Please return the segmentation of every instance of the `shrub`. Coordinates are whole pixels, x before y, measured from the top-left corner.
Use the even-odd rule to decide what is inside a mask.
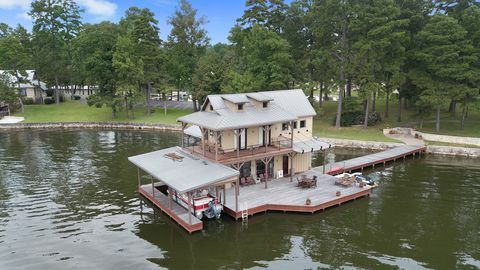
[[[355,125],[363,125],[364,121],[364,112],[360,111],[345,111],[347,112],[342,112],[341,125],[345,127]],[[376,112],[373,112],[369,114],[368,122],[368,126],[373,126],[381,122],[382,120],[380,114]],[[333,124],[335,124],[336,116],[334,116],[333,120]]]
[[[23,98],[23,104],[26,105],[30,105],[34,104],[34,102],[33,98]]]
[[[55,100],[52,98],[46,98],[45,97],[44,102],[46,105],[53,104],[55,103]]]
[[[74,95],[73,98],[75,100],[79,100],[82,98],[78,95]]]

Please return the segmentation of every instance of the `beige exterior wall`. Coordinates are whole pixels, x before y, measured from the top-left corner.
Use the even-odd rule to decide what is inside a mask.
[[[297,121],[297,127],[294,131],[294,142],[298,141],[302,141],[310,139],[312,139],[313,135],[312,136],[313,122],[313,117],[308,117],[306,118],[302,118],[298,120]],[[272,139],[275,140],[280,136],[288,138],[290,138],[290,127],[287,131],[282,131],[282,124],[280,123],[278,124],[272,125]],[[306,124],[304,128],[300,128],[300,121],[305,119],[306,123]]]

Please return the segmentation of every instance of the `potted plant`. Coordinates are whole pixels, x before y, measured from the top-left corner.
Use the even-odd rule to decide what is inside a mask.
[[[311,205],[311,200],[312,199],[308,198],[306,200],[306,205]]]
[[[336,191],[336,195],[337,197],[341,196],[341,192],[340,191]]]

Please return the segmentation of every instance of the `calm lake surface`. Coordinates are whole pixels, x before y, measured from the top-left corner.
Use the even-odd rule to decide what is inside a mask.
[[[316,214],[298,214],[270,213],[253,216],[246,225],[224,216],[220,221],[205,222],[204,231],[190,235],[140,198],[136,191],[136,168],[126,160],[129,156],[179,144],[179,134],[161,132],[80,130],[66,131],[47,131],[0,132],[0,269],[157,269],[161,268],[184,269],[205,269],[256,268],[285,269],[480,269],[480,160],[433,156],[425,156],[368,172],[381,184],[371,196]],[[366,153],[350,150],[338,150],[329,159],[341,160]]]

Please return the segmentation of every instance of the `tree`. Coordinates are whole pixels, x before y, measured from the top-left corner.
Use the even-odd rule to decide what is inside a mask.
[[[8,105],[11,112],[15,109],[14,105],[18,99],[19,100],[18,94],[15,90],[15,88],[11,86],[10,77],[9,79],[9,74],[4,73],[0,73],[0,103],[4,103]]]
[[[32,10],[28,13],[33,19],[33,39],[35,58],[35,65],[38,74],[48,82],[55,85],[55,99],[57,104],[59,104],[59,85],[62,80],[68,84],[70,77],[69,71],[71,66],[72,52],[71,43],[81,28],[80,14],[82,11],[78,6],[74,0],[37,0],[31,3]]]
[[[113,56],[118,35],[121,33],[117,25],[109,22],[103,22],[99,24],[86,25],[83,31],[81,31],[73,42],[73,60],[75,72],[83,83],[89,85],[97,85],[98,88],[94,95],[89,96],[87,101],[90,106],[101,107],[105,105],[111,108],[114,119],[120,103],[116,97],[116,90],[117,78],[116,71],[113,65]]]
[[[143,72],[144,66],[142,59],[138,58],[135,51],[135,46],[129,37],[120,36],[117,40],[115,52],[114,51],[112,63],[117,75],[116,93],[116,97],[121,98],[124,102],[126,115],[129,117],[128,111],[130,110],[132,114],[131,117],[134,118],[134,112],[133,103],[139,94],[139,86],[142,81],[144,74]]]
[[[148,8],[140,9],[136,7],[130,7],[126,12],[124,17],[120,20],[120,27],[124,33],[126,35],[132,40],[137,56],[142,60],[144,69],[143,72],[144,76],[141,81],[141,85],[146,91],[146,99],[147,115],[150,114],[150,90],[152,83],[160,83],[164,77],[162,75],[163,71],[163,58],[161,48],[161,40],[159,36],[160,30],[158,26],[158,22],[154,17],[154,13],[149,10]]]
[[[289,51],[290,47],[287,41],[274,32],[259,25],[255,25],[250,29],[242,30],[238,26],[233,29],[229,38],[236,49],[237,56],[240,60],[240,66],[237,72],[247,78],[252,77],[257,87],[259,88],[249,89],[249,91],[268,90],[272,90],[282,88],[286,88],[292,80],[292,71],[293,61]]]
[[[202,17],[197,18],[197,11],[185,0],[181,0],[179,8],[177,8],[173,17],[169,18],[168,23],[173,26],[167,40],[168,70],[172,81],[178,90],[177,98],[180,98],[179,90],[186,90],[193,96],[198,96],[193,92],[197,91],[192,87],[192,78],[196,68],[197,61],[204,53],[209,42],[206,31],[202,27],[206,23],[206,19]],[[194,109],[198,111],[197,100],[193,99],[194,105]]]
[[[466,86],[465,82],[469,80],[468,75],[471,67],[472,55],[471,46],[466,39],[467,31],[461,27],[455,19],[442,14],[435,14],[430,19],[423,29],[418,34],[416,38],[419,50],[413,53],[418,62],[417,68],[412,71],[411,75],[415,83],[423,89],[422,93],[420,97],[424,102],[429,104],[436,109],[436,127],[437,133],[440,129],[440,117],[441,107],[446,104],[450,96],[458,90],[463,91]]]
[[[283,28],[285,19],[285,14],[288,8],[288,7],[283,0],[246,0],[246,8],[242,17],[236,20],[241,27],[248,29],[256,25],[260,25],[266,28],[279,34],[283,32]]]
[[[217,52],[213,49],[209,49],[206,54],[199,59],[192,80],[192,84],[195,90],[193,98],[197,100],[201,103],[207,95],[212,94],[217,94],[221,92],[221,86],[225,76],[226,67],[223,60],[222,56]]]

